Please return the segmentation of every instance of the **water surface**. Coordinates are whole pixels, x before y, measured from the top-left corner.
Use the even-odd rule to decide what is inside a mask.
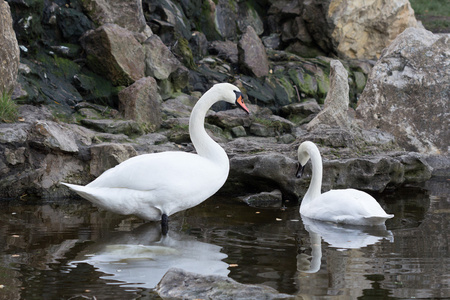
[[[255,209],[228,197],[213,197],[196,207],[171,217],[169,234],[165,237],[161,236],[158,224],[145,223],[136,218],[120,216],[99,210],[84,200],[59,199],[50,201],[0,201],[0,299],[159,299],[153,288],[168,269],[176,266],[192,272],[228,276],[243,284],[265,284],[282,292],[307,298],[324,299],[441,299],[450,297],[450,252],[449,248],[450,184],[449,179],[435,179],[428,182],[423,189],[407,187],[395,192],[376,196],[387,212],[396,214],[394,218],[387,221],[385,228],[371,229],[337,226],[302,219],[299,215],[297,203],[286,203],[286,209]]]

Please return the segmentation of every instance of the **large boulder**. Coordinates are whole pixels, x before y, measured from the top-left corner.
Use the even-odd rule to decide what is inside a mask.
[[[314,57],[320,55],[333,53],[342,58],[374,59],[380,56],[382,50],[399,34],[408,27],[421,27],[420,23],[415,19],[414,13],[408,0],[391,1],[379,0],[370,1],[332,0],[322,0],[296,1],[282,0],[284,1],[273,1],[268,11],[268,26],[271,33],[279,33],[286,49],[291,52],[306,57]]]
[[[191,35],[191,25],[190,21],[186,16],[183,9],[180,5],[185,4],[183,3],[178,3],[184,1],[158,0],[144,0],[145,14],[147,20],[148,20],[153,32],[159,36],[165,43],[172,43],[175,36],[181,36],[186,39],[189,39]],[[186,4],[195,6],[198,3],[191,4],[190,1],[185,1]]]
[[[134,120],[146,131],[153,131],[159,128],[161,123],[161,104],[162,100],[158,92],[158,86],[155,79],[152,77],[143,77],[130,86],[122,90],[119,94],[119,109],[123,114],[125,118]]]
[[[104,172],[109,169],[114,167],[124,161],[132,157],[137,155],[136,150],[130,145],[125,144],[107,143],[101,143],[103,144],[93,145],[90,149],[91,156],[92,158],[90,162],[90,174],[96,177],[100,176]]]
[[[8,3],[2,0],[0,0],[0,75],[0,95],[5,92],[11,92],[16,84],[17,75],[20,57],[20,53],[18,44],[15,33],[13,29],[10,9]]]
[[[151,29],[147,26],[142,7],[142,0],[125,0],[127,1],[119,0],[83,0],[81,2],[85,11],[88,15],[96,24],[101,25],[112,23],[116,24],[133,32],[138,32],[142,33],[147,37],[152,34]]]
[[[77,145],[75,141],[73,132],[65,126],[49,120],[38,120],[32,125],[31,130],[28,137],[29,143],[35,147],[43,149],[45,151],[51,150],[56,151],[61,151],[71,153],[75,153],[79,150]]]
[[[247,27],[245,32],[242,36],[238,44],[239,62],[243,69],[249,73],[257,77],[261,77],[269,75],[269,65],[267,56],[264,45],[253,28],[254,27],[248,26]]]
[[[165,299],[281,299],[292,298],[290,295],[282,294],[269,286],[261,285],[248,285],[239,283],[232,279],[224,276],[212,275],[207,276],[189,272],[177,268],[173,268],[168,270],[156,287],[156,290],[161,297]]]
[[[333,60],[330,64],[331,71],[330,72],[330,88],[324,102],[324,107],[315,118],[308,123],[307,128],[310,129],[322,124],[344,128],[348,128],[350,124],[347,113],[349,106],[349,94],[348,75],[347,71],[339,60]]]
[[[145,55],[141,44],[136,39],[132,32],[115,24],[105,24],[95,30],[88,31],[81,37],[81,43],[87,54],[87,61],[90,68],[97,73],[106,77],[116,85],[128,85],[145,76]]]
[[[143,44],[143,48],[145,53],[146,75],[151,76],[159,80],[163,80],[168,78],[176,70],[182,66],[181,63],[169,49],[161,40],[157,35],[151,35]]]
[[[435,35],[423,29],[409,28],[397,37],[391,45],[384,50],[383,54],[372,70],[356,111],[358,117],[365,128],[376,128],[394,135],[399,145],[410,151],[433,154],[449,154],[448,148],[450,121],[449,101],[450,97],[450,75],[448,71],[450,67],[450,41],[449,35]]]
[[[90,145],[92,136],[89,131],[78,126],[51,121],[51,114],[45,106],[41,107],[25,105],[19,107],[19,113],[24,122],[0,124],[0,198],[13,197],[18,197],[25,194],[46,197],[54,197],[59,195],[55,188],[60,180],[70,178],[84,182],[90,177],[86,170],[88,166],[83,158],[83,149]]]
[[[414,12],[408,0],[387,1],[383,0],[367,1],[359,1],[345,0],[343,1],[329,1],[329,6],[325,16],[327,21],[331,41],[338,56],[345,58],[367,58],[372,59],[380,56],[382,50],[386,47],[401,33],[407,28],[412,27],[422,27],[420,23],[415,19]],[[317,3],[322,1],[314,1]]]

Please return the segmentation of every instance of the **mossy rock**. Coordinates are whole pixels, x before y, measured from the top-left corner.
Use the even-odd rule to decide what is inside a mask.
[[[366,84],[366,78],[364,74],[364,73],[356,71],[354,73],[353,71],[355,86],[357,94],[358,93],[362,93]]]
[[[192,51],[190,48],[188,40],[178,35],[176,38],[177,38],[177,42],[175,46],[173,49],[174,53],[181,61],[186,67],[193,70],[197,69],[197,67],[194,60]]]
[[[80,73],[75,74],[72,80],[72,82],[77,89],[83,97],[85,101],[101,105],[117,108],[118,104],[118,93],[122,87],[122,86],[117,87],[113,86],[111,82],[104,78],[94,73],[87,69],[83,69]]]
[[[329,78],[328,74],[321,72],[321,74],[317,73],[316,74],[315,78],[317,82],[317,94],[320,100],[319,103],[324,103],[324,100],[329,90],[330,86]]]
[[[258,80],[254,78],[246,76],[243,76],[242,78],[244,82],[248,83],[246,86],[248,96],[254,98],[258,103],[258,101],[262,102],[265,106],[269,106],[274,105],[275,93],[273,89],[269,86],[263,82],[261,82]]]
[[[275,97],[277,106],[284,106],[289,104],[293,102],[297,98],[296,96],[296,92],[290,81],[287,77],[283,76],[270,76],[268,80],[270,85],[272,85],[273,88],[275,92]]]
[[[314,76],[311,75],[306,72],[302,69],[298,68],[299,69],[289,69],[288,73],[290,78],[294,83],[294,84],[298,86],[299,90],[308,96],[316,96],[317,90],[318,89],[317,82]]]

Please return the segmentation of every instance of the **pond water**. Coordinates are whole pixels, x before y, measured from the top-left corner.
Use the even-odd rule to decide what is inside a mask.
[[[296,295],[298,299],[420,299],[450,298],[450,179],[431,179],[423,189],[407,187],[395,192],[376,196],[388,213],[394,213],[395,217],[386,222],[386,228],[368,229],[337,226],[300,219],[297,204],[286,203],[286,209],[255,209],[227,197],[212,197],[200,205],[171,217],[169,235],[161,237],[159,224],[145,223],[136,218],[120,216],[97,209],[84,200],[21,201],[0,201],[0,299],[159,299],[153,289],[167,270],[174,266],[193,272],[228,276],[243,284],[265,284],[283,293]]]

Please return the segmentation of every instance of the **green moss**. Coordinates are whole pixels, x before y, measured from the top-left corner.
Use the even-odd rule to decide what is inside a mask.
[[[36,59],[40,62],[47,71],[49,73],[53,74],[58,77],[62,77],[66,79],[72,80],[73,76],[79,72],[81,68],[78,64],[69,59],[63,58],[56,55],[51,56],[43,52],[41,52],[36,55]]]
[[[201,13],[199,17],[196,27],[197,31],[203,32],[209,41],[220,40],[221,36],[216,27],[215,20],[215,12],[210,5],[209,1],[203,1],[201,8]],[[217,0],[212,1],[217,5]]]
[[[10,92],[2,91],[4,92],[0,92],[0,121],[5,122],[15,122],[17,118],[18,114],[18,107],[16,103],[11,99],[11,94]]]
[[[197,67],[194,61],[193,55],[189,45],[189,42],[184,38],[178,35],[177,39],[177,43],[174,49],[175,54],[176,54],[180,57],[181,57],[183,64],[188,68],[193,70],[197,69]]]
[[[272,88],[275,92],[275,96],[279,105],[283,106],[292,103],[295,98],[296,100],[296,93],[293,86],[292,85],[288,78],[282,74],[277,74],[277,76],[269,76],[268,79],[268,84],[272,86]]]
[[[296,69],[292,68],[288,72],[290,78],[299,89],[301,91],[307,95],[311,96],[315,96],[317,91],[317,83],[314,77],[309,74],[302,69]]]
[[[54,73],[57,75],[62,76],[68,79],[72,79],[74,75],[80,71],[80,66],[71,60],[59,57],[55,55],[54,60],[57,70],[58,73]]]
[[[317,93],[321,100],[322,99],[323,99],[327,96],[326,95],[328,92],[330,84],[328,75],[326,74],[322,74],[320,75],[316,74],[315,78],[317,82]],[[321,102],[323,103],[323,100]]]

